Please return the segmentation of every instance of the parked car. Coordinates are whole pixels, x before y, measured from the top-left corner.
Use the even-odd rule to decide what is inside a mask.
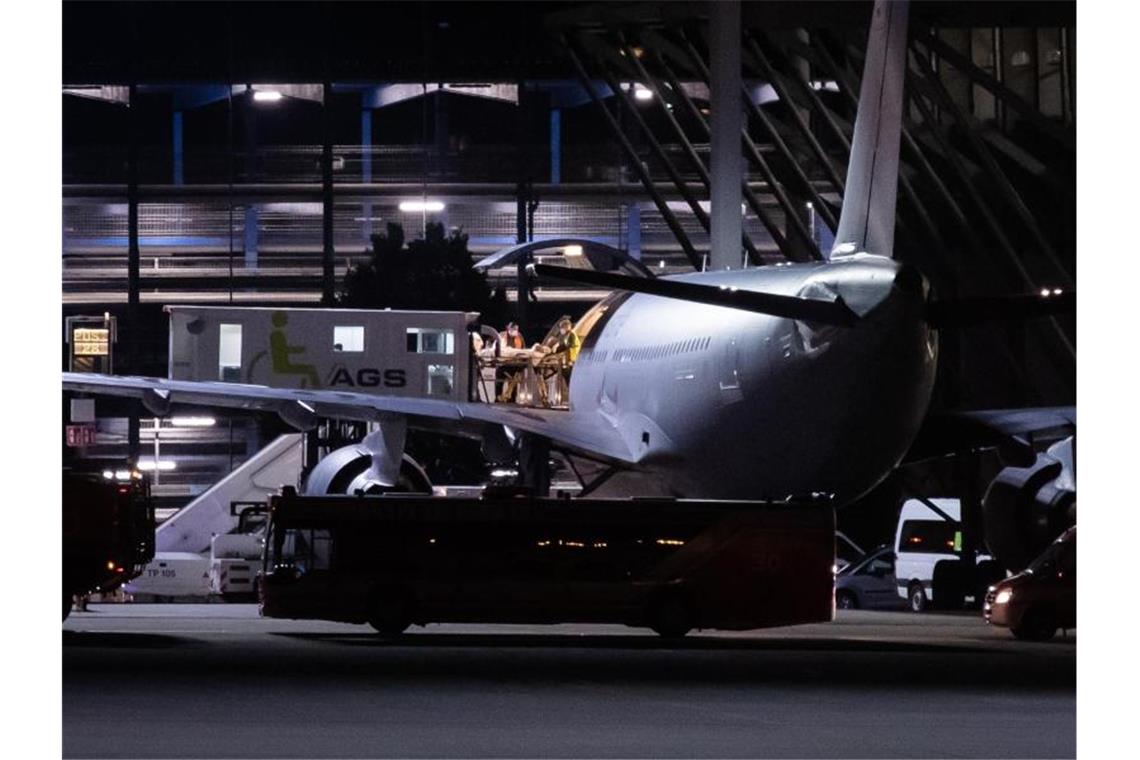
[[[904,609],[907,603],[896,594],[897,584],[895,573],[895,555],[890,546],[884,546],[872,552],[863,559],[847,566],[839,571],[836,578],[836,606],[840,609]]]
[[[983,610],[985,619],[992,625],[1008,627],[1018,639],[1042,641],[1052,638],[1058,628],[1068,629],[1076,627],[1076,527],[1072,526],[1023,571],[988,588]]]

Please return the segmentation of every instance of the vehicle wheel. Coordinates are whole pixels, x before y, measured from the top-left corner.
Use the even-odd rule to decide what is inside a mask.
[[[911,611],[917,613],[925,611],[929,607],[929,602],[922,584],[918,582],[912,582],[908,588],[908,605]]]
[[[1022,618],[1018,625],[1011,628],[1012,633],[1019,639],[1029,641],[1046,641],[1053,638],[1058,627],[1051,615],[1046,610],[1030,609]]]
[[[72,595],[65,592],[63,596],[63,614],[62,618],[64,622],[69,616],[73,607],[73,600]]]
[[[684,637],[693,627],[692,615],[689,606],[679,594],[670,594],[656,601],[651,607],[649,618],[651,629],[664,638],[672,639]]]
[[[836,593],[836,607],[839,609],[858,609],[859,607],[858,601],[856,597],[852,592],[844,590]]]
[[[379,592],[373,595],[368,622],[382,637],[396,637],[403,633],[411,624],[411,605],[406,595],[396,592]]]

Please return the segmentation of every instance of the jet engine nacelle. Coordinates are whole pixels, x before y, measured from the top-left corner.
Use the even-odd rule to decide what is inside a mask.
[[[360,492],[371,494],[387,491],[418,493],[430,493],[432,489],[431,481],[422,467],[407,453],[402,454],[398,475],[393,485],[379,482],[375,476],[373,457],[374,452],[360,443],[346,446],[329,453],[310,471],[303,486],[303,492],[307,495],[353,494]]]
[[[1074,441],[1071,437],[1055,444],[1037,456],[1037,462],[1029,467],[1008,467],[1000,471],[990,485],[983,499],[983,506],[986,543],[991,553],[1008,570],[1015,572],[1022,570],[1061,533],[1076,522],[1076,491],[1073,453]]]

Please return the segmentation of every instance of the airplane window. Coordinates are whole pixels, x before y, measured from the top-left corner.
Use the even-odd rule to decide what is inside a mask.
[[[333,336],[334,352],[363,352],[364,348],[364,326],[334,326]]]

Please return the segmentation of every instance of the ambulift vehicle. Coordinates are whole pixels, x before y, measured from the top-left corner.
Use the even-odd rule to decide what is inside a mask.
[[[1017,639],[1043,641],[1052,638],[1058,628],[1067,629],[1075,628],[1077,623],[1076,590],[1076,525],[1066,531],[1022,572],[1001,581],[988,589],[984,606],[984,616],[987,622],[996,626],[1008,627]]]

